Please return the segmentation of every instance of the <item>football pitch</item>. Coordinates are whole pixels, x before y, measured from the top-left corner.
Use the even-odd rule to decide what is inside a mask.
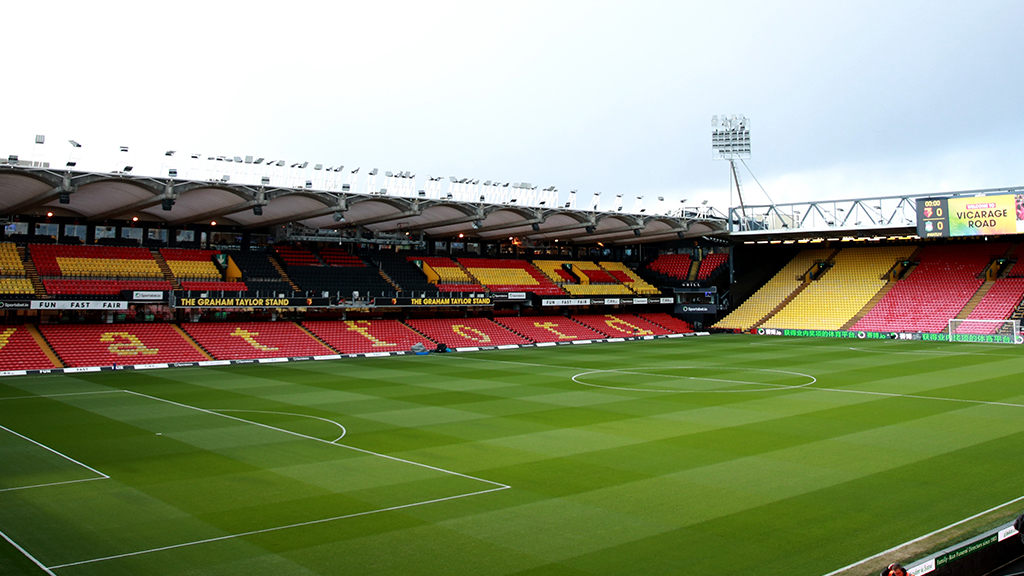
[[[823,576],[935,531],[936,544],[962,520],[992,509],[1002,522],[1024,510],[1024,346],[713,335],[704,337],[379,358],[0,378],[0,574],[137,575],[490,574],[734,574]],[[849,572],[876,575],[881,566],[867,561]]]

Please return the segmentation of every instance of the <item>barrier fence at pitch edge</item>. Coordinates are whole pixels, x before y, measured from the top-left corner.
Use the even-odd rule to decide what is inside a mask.
[[[788,329],[765,328],[758,328],[755,334],[767,336],[784,336],[857,339],[905,340],[925,341],[991,343],[1024,344],[1024,337],[1019,335],[985,334],[953,334],[951,339],[949,334],[943,333],[931,333],[875,332],[836,330]]]
[[[310,361],[336,360],[346,358],[402,356],[416,354],[410,351],[396,351],[394,352],[379,352],[290,357],[231,360],[216,360],[189,362],[143,364],[116,366],[75,367],[32,370],[20,370],[0,371],[0,377],[51,374],[66,374],[85,373],[115,370],[145,370],[184,367],[197,367],[222,366],[240,364],[255,364]],[[621,337],[601,339],[538,343],[532,344],[450,348],[456,352],[469,352],[489,350],[500,350],[526,348],[621,342],[627,341],[710,336],[709,332],[692,332],[694,333],[659,335],[648,335],[636,337]]]
[[[983,571],[987,572],[996,568],[1006,560],[1002,556],[1017,557],[1024,547],[1018,537],[1019,533],[1010,522],[965,541],[954,545],[908,565],[906,569],[910,576],[920,576],[938,571],[947,573],[951,570],[942,570],[968,557],[983,551],[994,555],[1000,553],[991,546],[998,544],[1009,549],[986,564],[994,564]]]

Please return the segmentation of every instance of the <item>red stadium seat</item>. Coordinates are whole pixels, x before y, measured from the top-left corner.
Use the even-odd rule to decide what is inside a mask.
[[[415,343],[422,343],[429,348],[434,346],[430,340],[396,320],[335,320],[331,321],[304,321],[303,325],[337,351],[346,354],[406,351]]]
[[[530,344],[530,341],[489,320],[481,318],[461,319],[413,319],[407,321],[408,325],[434,342],[443,343],[453,348]]]
[[[102,324],[98,325],[43,325],[39,328],[49,344],[67,366],[105,366],[115,364],[128,365],[200,361],[209,359],[170,324]]]
[[[241,359],[327,355],[335,352],[293,322],[226,322],[224,323],[199,323],[182,325],[185,331],[216,359]]]

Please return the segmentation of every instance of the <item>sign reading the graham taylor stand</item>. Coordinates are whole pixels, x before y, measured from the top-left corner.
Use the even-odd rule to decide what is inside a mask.
[[[373,306],[380,307],[391,307],[396,306],[400,307],[417,306],[493,306],[493,300],[489,297],[437,297],[435,298],[374,298]]]
[[[218,297],[214,298],[177,298],[174,306],[184,308],[260,308],[264,307],[275,308],[300,307],[325,307],[330,305],[330,299],[326,298],[258,298],[236,297]]]

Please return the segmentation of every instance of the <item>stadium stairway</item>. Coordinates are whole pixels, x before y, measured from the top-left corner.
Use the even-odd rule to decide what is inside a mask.
[[[809,286],[812,281],[811,276],[811,269],[804,273],[804,277],[800,284],[776,306],[763,317],[752,325],[750,329],[755,330],[769,321],[805,290]],[[824,263],[832,264],[836,256],[840,251],[840,249],[836,249],[823,259]],[[818,278],[828,273],[828,271],[832,268],[826,268]]]
[[[985,281],[978,290],[965,305],[963,309],[956,316],[957,319],[967,319],[982,301],[995,284],[995,281]]]
[[[918,246],[907,258],[910,262],[909,266],[904,267],[901,263],[897,263],[887,272],[886,276],[888,280],[870,300],[848,321],[839,328],[842,330],[851,330],[853,326],[871,311],[896,285],[899,278],[905,277],[914,271],[919,262],[918,258],[922,247]]]
[[[43,299],[48,298],[43,284],[39,276],[36,268],[32,259],[27,257],[25,246],[18,246],[17,251],[25,269],[26,275],[32,283],[36,299]]]
[[[220,360],[309,356],[335,354],[333,350],[294,322],[236,322],[188,324],[183,327],[186,332],[213,357]]]
[[[64,366],[33,325],[23,326],[5,326],[0,329],[0,370],[27,370],[59,368]]]
[[[287,282],[294,292],[302,292],[298,286],[288,275],[276,257],[272,256],[268,259],[278,273],[283,281]]]
[[[165,280],[171,284],[173,290],[181,290],[182,286],[171,270],[171,269],[167,262],[161,254],[159,250],[154,248],[150,250]]]

